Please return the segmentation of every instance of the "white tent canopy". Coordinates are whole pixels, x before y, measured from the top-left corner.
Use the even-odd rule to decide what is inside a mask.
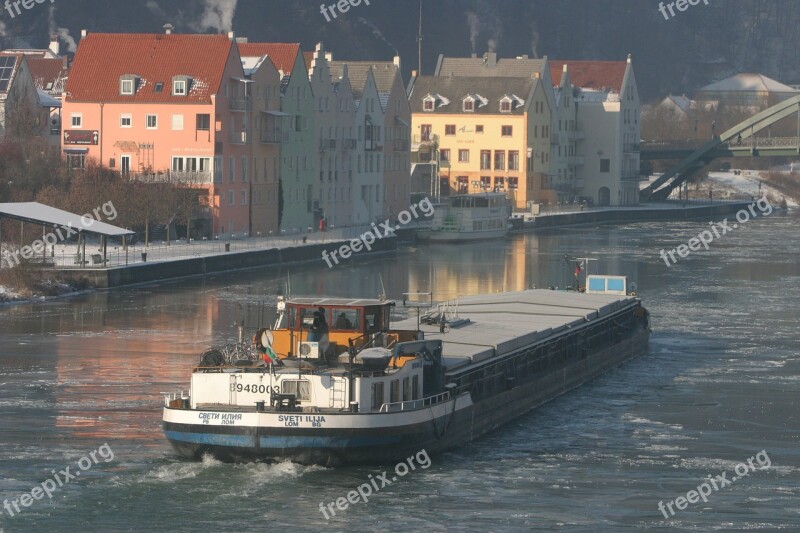
[[[35,202],[20,202],[18,203],[0,203],[0,218],[6,217],[30,223],[54,226],[69,227],[79,232],[83,232],[110,237],[119,237],[133,234],[133,232],[95,219],[95,215],[91,213],[84,215],[76,214]],[[105,216],[101,208],[97,210],[98,218]]]

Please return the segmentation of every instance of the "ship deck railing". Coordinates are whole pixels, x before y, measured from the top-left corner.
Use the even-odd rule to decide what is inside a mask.
[[[417,410],[444,402],[450,399],[450,391],[445,391],[445,392],[425,398],[400,402],[386,403],[382,404],[379,410],[380,413],[398,412],[402,411]]]

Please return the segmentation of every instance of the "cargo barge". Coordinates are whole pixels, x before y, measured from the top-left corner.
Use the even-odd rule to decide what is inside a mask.
[[[279,301],[278,318],[273,328],[256,331],[252,341],[206,352],[192,373],[190,392],[166,396],[163,417],[164,433],[179,455],[196,459],[207,453],[223,461],[283,460],[332,466],[400,460],[423,449],[435,453],[466,444],[530,410],[647,351],[650,330],[649,315],[639,299],[627,293],[627,280],[612,276],[589,276],[586,293],[548,290],[533,290],[467,297],[441,304],[392,324],[395,301],[300,298]]]

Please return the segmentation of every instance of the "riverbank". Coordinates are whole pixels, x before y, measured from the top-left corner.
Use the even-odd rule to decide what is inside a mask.
[[[66,281],[86,279],[95,288],[107,289],[169,280],[180,279],[252,269],[276,267],[315,262],[327,267],[323,253],[331,254],[345,245],[349,245],[350,240],[335,240],[322,243],[309,243],[280,248],[256,249],[223,252],[173,259],[167,259],[155,262],[142,262],[105,268],[66,268],[58,271]],[[370,255],[397,252],[397,238],[387,237],[375,241],[371,246],[371,250],[362,250],[357,255]]]
[[[548,229],[571,226],[627,223],[688,220],[703,218],[711,220],[734,214],[752,202],[742,200],[714,203],[689,201],[686,206],[679,202],[671,202],[655,204],[649,204],[638,207],[614,208],[597,208],[586,210],[580,210],[541,214],[529,219],[512,219],[513,228],[510,233],[516,234]]]

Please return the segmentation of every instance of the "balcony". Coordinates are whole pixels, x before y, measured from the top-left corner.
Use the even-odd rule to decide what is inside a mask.
[[[235,131],[231,132],[230,137],[230,143],[243,145],[249,143],[251,136],[250,130],[243,130],[241,131]]]
[[[636,143],[625,143],[623,146],[623,153],[639,153],[640,151],[640,144]]]
[[[570,140],[574,141],[581,140],[585,138],[585,134],[583,131],[577,130],[571,130],[567,132],[567,138]]]
[[[568,156],[568,161],[567,159],[568,166],[575,167],[584,165],[584,156],[571,155],[573,156]]]
[[[394,145],[394,150],[397,151],[408,151],[409,149],[409,139],[396,139],[393,141]]]
[[[337,143],[337,139],[330,138],[332,139],[320,139],[320,151],[328,151],[335,150]]]
[[[147,183],[165,183],[196,184],[200,185],[205,184],[211,184],[216,177],[216,174],[209,171],[160,171],[158,172],[131,172],[123,174],[131,179]],[[221,172],[220,174],[220,182],[221,180]]]
[[[342,149],[345,150],[355,150],[357,145],[357,143],[356,139],[343,139],[342,142]]]
[[[367,139],[365,142],[365,151],[379,151],[383,149],[383,143],[379,141],[372,139]]]
[[[282,144],[288,142],[288,132],[284,132],[279,129],[272,129],[268,130],[262,130],[260,133],[260,142],[267,144]]]
[[[238,111],[243,112],[250,111],[252,107],[252,103],[251,98],[247,97],[245,98],[233,98],[229,99],[229,107],[231,111]]]

